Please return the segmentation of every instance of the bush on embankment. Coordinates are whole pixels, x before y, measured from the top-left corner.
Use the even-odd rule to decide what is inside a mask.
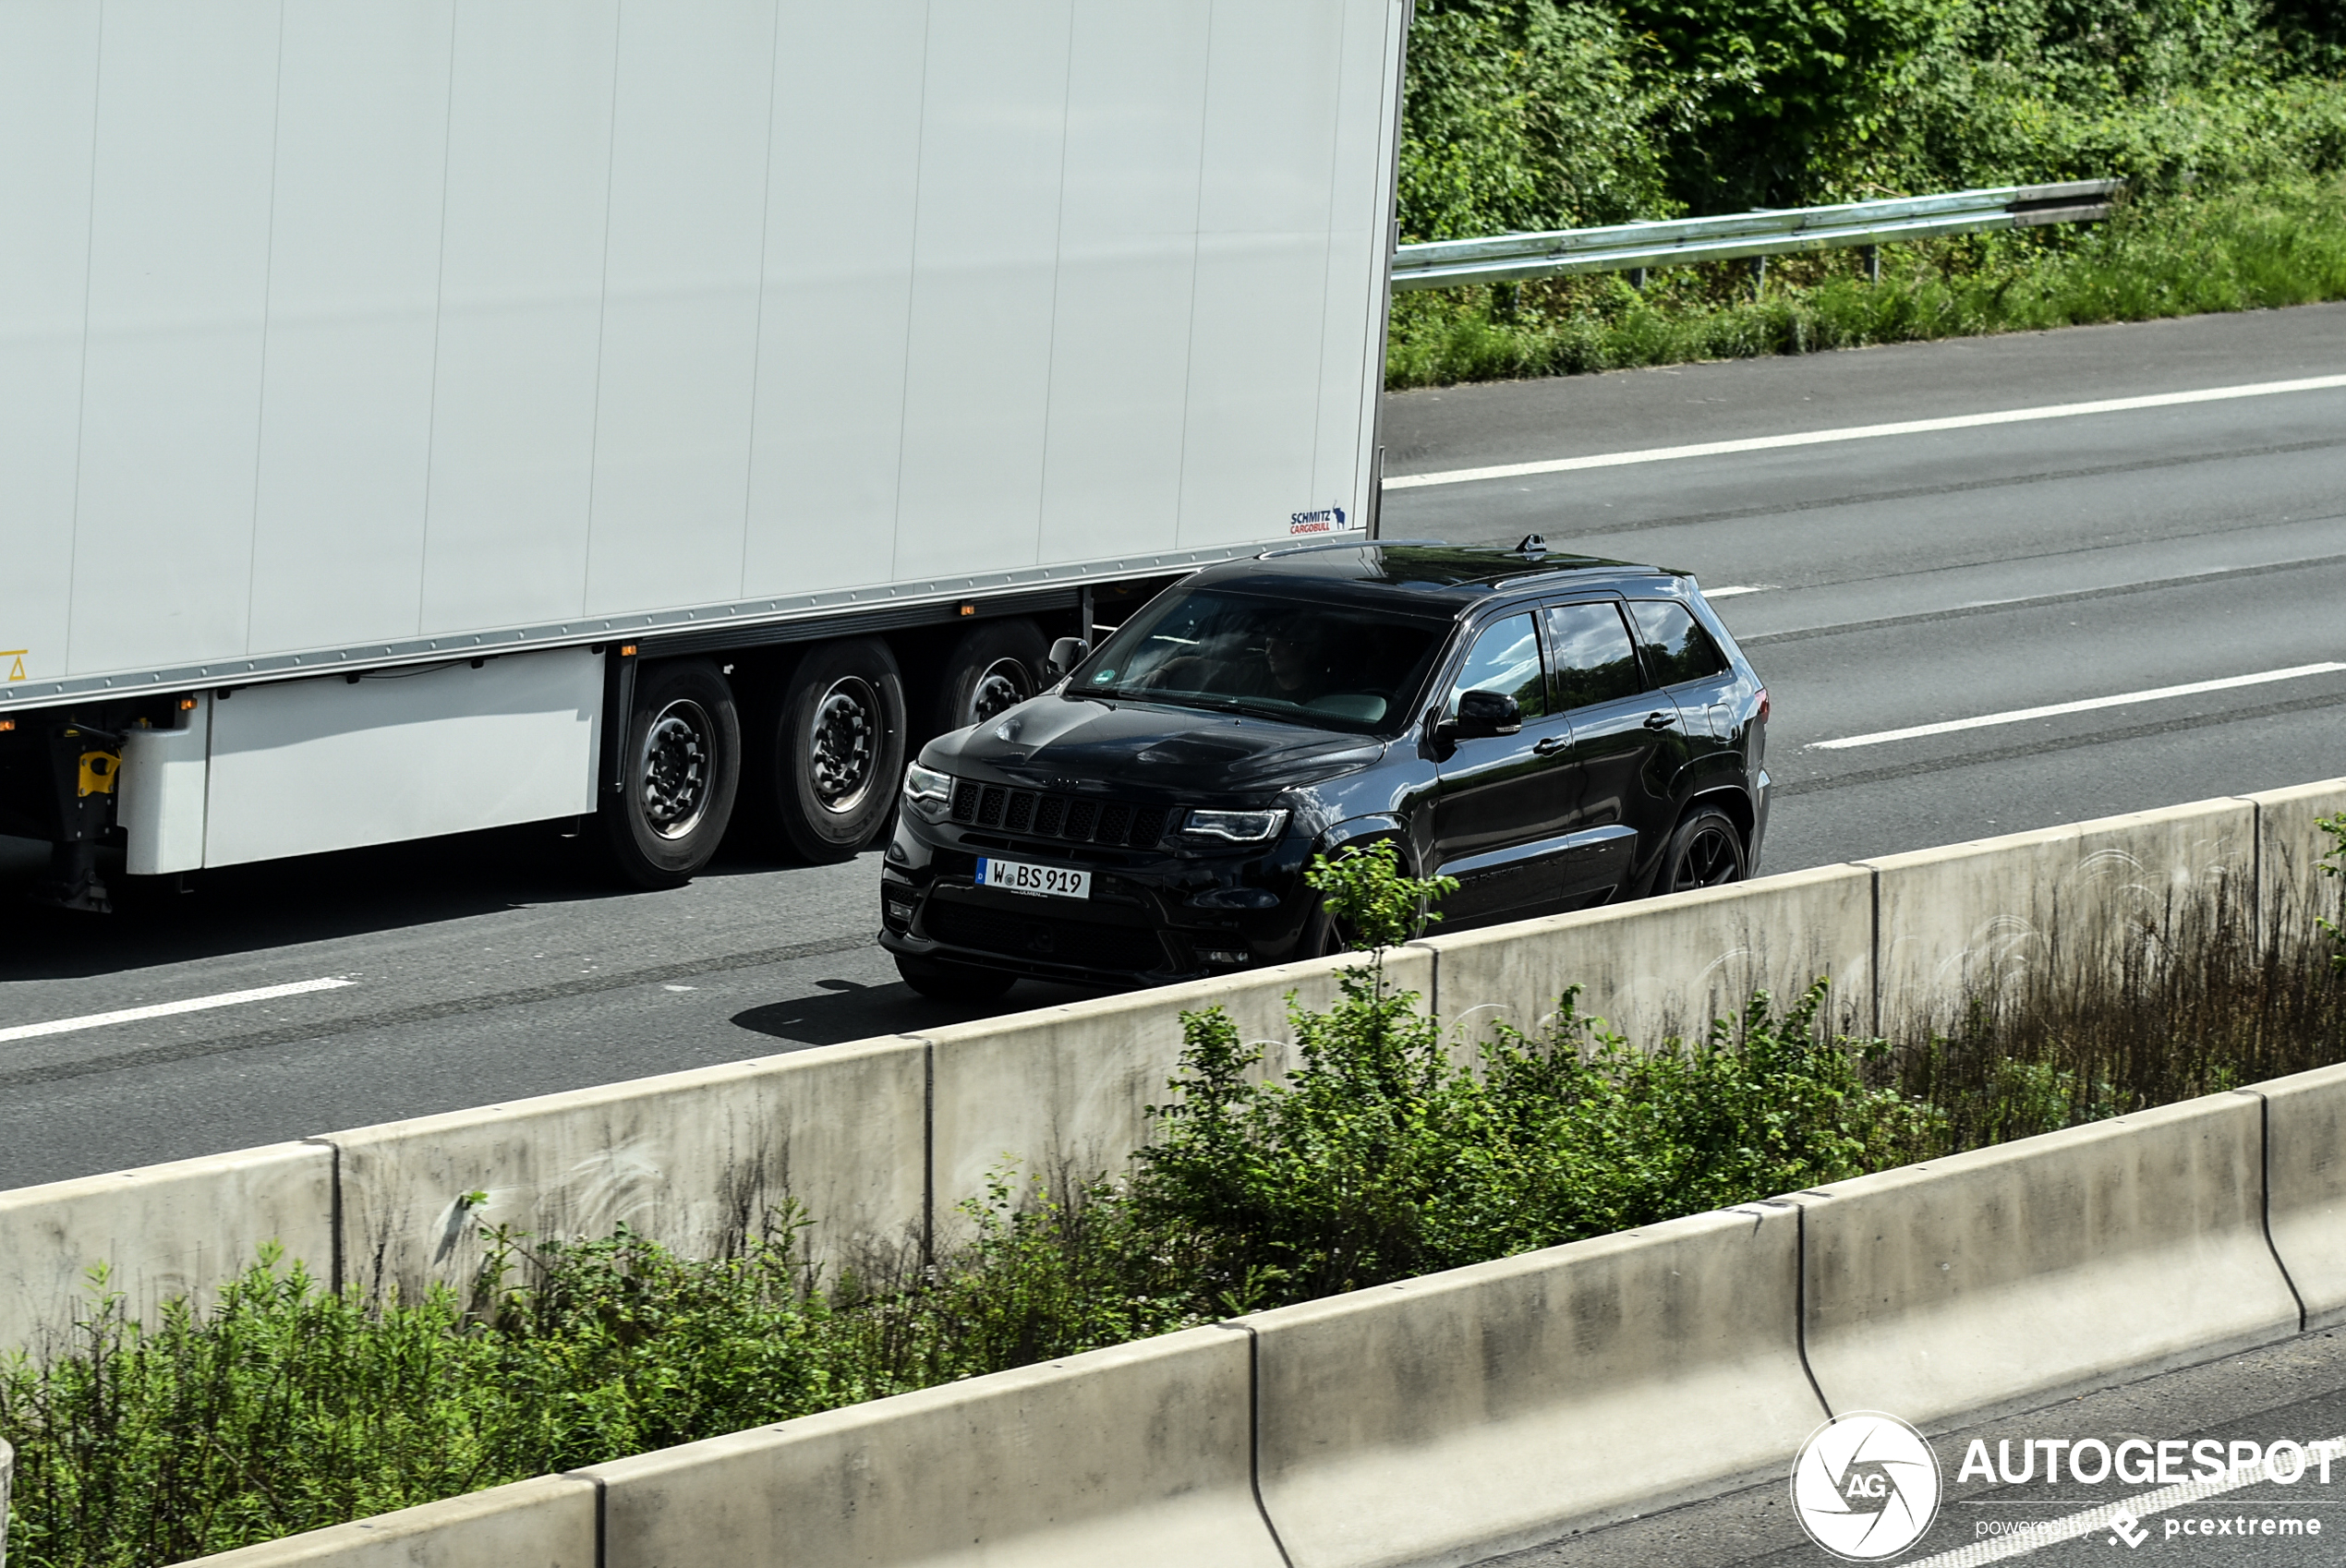
[[[1925,1038],[1897,1043],[1828,1038],[1814,991],[1785,1009],[1763,995],[1700,1038],[1641,1051],[1566,1005],[1540,1037],[1499,1032],[1466,1066],[1409,995],[1390,989],[1373,949],[1403,935],[1431,886],[1398,877],[1388,858],[1358,857],[1321,870],[1330,901],[1373,950],[1326,1012],[1296,1016],[1300,1066],[1276,1084],[1251,1078],[1252,1055],[1218,1009],[1185,1016],[1182,1068],[1130,1179],[1053,1192],[1003,1172],[989,1195],[964,1207],[974,1239],[925,1270],[913,1258],[860,1277],[822,1278],[803,1259],[797,1216],[779,1213],[736,1257],[685,1260],[635,1235],[565,1242],[503,1236],[469,1299],[442,1289],[412,1303],[330,1293],[301,1271],[265,1259],[200,1318],[179,1304],[150,1329],[102,1297],[67,1357],[0,1368],[0,1432],[18,1448],[11,1561],[18,1568],[107,1568],[175,1561],[566,1467],[585,1465],[1339,1291],[1695,1212],[2346,1058],[2346,956],[2336,925],[2250,937],[2219,909],[2179,913],[2102,985],[2029,991]],[[2346,818],[2324,824],[2339,845],[2326,869],[2346,862]]]
[[[1430,240],[2088,177],[2125,179],[2127,202],[2109,225],[2052,227],[1890,247],[1876,286],[1850,250],[1772,260],[1764,298],[1741,261],[1657,271],[1642,293],[1610,274],[1396,296],[1387,368],[1389,386],[1570,372],[2346,298],[2346,26],[2336,7],[2300,0],[1878,0],[1815,6],[1767,0],[1422,0],[1412,33],[1397,203],[1404,240]]]

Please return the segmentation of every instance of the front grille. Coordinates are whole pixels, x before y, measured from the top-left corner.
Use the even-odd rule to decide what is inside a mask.
[[[1130,972],[1147,971],[1166,967],[1164,946],[1152,931],[1057,917],[1024,914],[932,899],[922,920],[930,938],[951,946],[1046,962]]]
[[[1147,849],[1157,846],[1164,835],[1169,813],[1164,808],[1050,794],[964,779],[956,782],[952,799],[952,818],[959,824],[1002,830],[1024,838]]]

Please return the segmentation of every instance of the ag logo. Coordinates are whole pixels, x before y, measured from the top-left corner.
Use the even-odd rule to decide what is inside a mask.
[[[1811,1539],[1832,1555],[1850,1561],[1871,1562],[1893,1557],[1916,1542],[1932,1524],[1940,1501],[1941,1477],[1934,1453],[1917,1429],[1896,1417],[1874,1412],[1855,1412],[1837,1417],[1819,1428],[1802,1447],[1792,1474],[1795,1511]]]

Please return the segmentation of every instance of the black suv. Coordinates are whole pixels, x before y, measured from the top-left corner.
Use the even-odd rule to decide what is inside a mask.
[[[1165,983],[1322,954],[1341,945],[1302,874],[1315,852],[1390,838],[1411,874],[1457,876],[1459,889],[1442,904],[1444,931],[1741,879],[1756,865],[1768,815],[1767,692],[1688,576],[1658,569],[1547,553],[1536,537],[1512,551],[1397,543],[1308,547],[1196,572],[1150,602],[1093,651],[1068,638],[1053,651],[1061,683],[996,718],[932,741],[910,767],[882,880],[883,942],[916,990],[962,999],[999,995],[1020,974],[1093,983]]]

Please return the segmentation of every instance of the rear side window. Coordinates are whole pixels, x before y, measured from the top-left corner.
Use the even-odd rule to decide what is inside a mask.
[[[1560,710],[1572,710],[1639,694],[1643,685],[1631,639],[1615,604],[1610,602],[1554,606],[1545,609]]]
[[[1546,714],[1545,682],[1536,631],[1530,614],[1510,616],[1490,625],[1478,635],[1452,689],[1446,711],[1456,714],[1458,695],[1475,690],[1500,692],[1515,698],[1525,719]]]
[[[1638,601],[1631,605],[1657,684],[1665,686],[1723,673],[1729,669],[1728,661],[1710,634],[1683,605],[1671,601]]]

